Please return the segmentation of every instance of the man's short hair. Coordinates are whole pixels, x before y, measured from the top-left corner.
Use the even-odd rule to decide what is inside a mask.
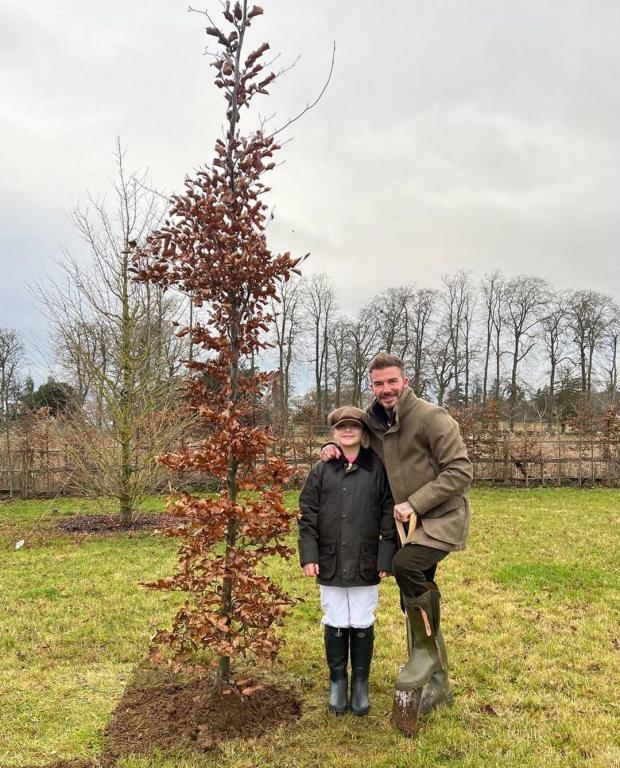
[[[404,362],[399,358],[393,355],[386,353],[379,353],[374,357],[369,366],[369,376],[373,370],[381,370],[390,367],[398,367],[400,370],[403,377],[405,376],[405,371]]]

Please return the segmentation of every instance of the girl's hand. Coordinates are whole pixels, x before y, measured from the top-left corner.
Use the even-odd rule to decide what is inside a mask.
[[[319,567],[318,563],[311,563],[303,566],[303,572],[305,576],[312,577],[319,575]]]
[[[386,571],[379,571],[379,576],[381,579],[392,576],[393,575],[392,572]]]

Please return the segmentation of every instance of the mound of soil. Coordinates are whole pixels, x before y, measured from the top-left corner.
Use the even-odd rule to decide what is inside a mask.
[[[213,749],[223,740],[241,737],[250,738],[262,736],[280,724],[297,720],[300,714],[300,705],[293,693],[266,686],[248,696],[242,696],[233,689],[226,695],[212,687],[212,678],[184,673],[174,673],[167,669],[149,666],[140,669],[127,687],[104,732],[101,765],[105,768],[111,768],[120,758],[130,755],[150,755],[157,749],[163,751],[182,749],[206,752]]]
[[[172,516],[163,514],[145,514],[138,517],[132,524],[130,528],[122,528],[118,518],[105,515],[75,515],[59,521],[59,528],[68,533],[81,533],[114,534],[124,531],[146,531],[166,528],[178,524],[178,520]]]
[[[42,766],[30,767],[33,768],[99,768],[99,764],[79,759],[72,760],[62,760]],[[29,768],[28,765],[22,768]]]

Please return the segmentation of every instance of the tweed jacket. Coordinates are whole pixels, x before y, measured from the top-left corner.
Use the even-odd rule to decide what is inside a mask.
[[[411,542],[446,551],[464,549],[470,522],[468,491],[473,475],[472,467],[457,423],[444,409],[417,397],[407,386],[396,404],[391,424],[384,409],[376,399],[366,411],[367,425],[371,434],[371,447],[384,461],[395,503],[409,501],[417,515],[417,526]]]
[[[362,448],[355,462],[349,466],[344,457],[328,462],[319,461],[312,468],[300,495],[299,544],[300,562],[302,566],[311,563],[319,563],[318,582],[323,585],[346,587],[375,585],[379,583],[379,571],[392,571],[391,561],[396,551],[396,535],[393,513],[394,504],[384,466],[371,450]]]

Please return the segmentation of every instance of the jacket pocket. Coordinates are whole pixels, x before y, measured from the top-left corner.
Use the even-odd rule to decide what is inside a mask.
[[[360,563],[359,568],[362,579],[366,581],[375,581],[378,579],[377,560],[379,543],[378,540],[373,540],[369,541],[362,541],[360,544]]]
[[[336,573],[337,563],[336,541],[325,541],[319,543],[319,578],[322,580],[328,580],[334,577],[335,573]]]

